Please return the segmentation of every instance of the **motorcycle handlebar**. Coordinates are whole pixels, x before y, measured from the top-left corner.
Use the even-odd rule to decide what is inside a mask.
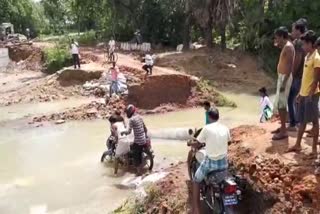
[[[206,146],[206,143],[192,143],[188,142],[187,145],[187,146],[196,147],[198,146],[201,147],[201,148]]]

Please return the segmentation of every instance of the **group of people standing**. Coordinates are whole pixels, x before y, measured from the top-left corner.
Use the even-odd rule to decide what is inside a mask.
[[[319,132],[319,109],[318,105],[320,92],[319,90],[320,72],[320,55],[317,49],[320,44],[320,38],[318,39],[315,32],[307,29],[307,22],[305,18],[301,18],[292,24],[292,30],[291,35],[286,27],[280,27],[275,30],[274,39],[274,45],[281,49],[277,70],[278,74],[277,89],[274,105],[274,109],[278,112],[282,126],[272,132],[274,135],[272,139],[276,141],[288,138],[288,131],[298,131],[296,143],[293,147],[289,148],[287,152],[301,152],[301,141],[307,125],[312,122],[313,128],[309,131],[313,138],[312,152],[311,157],[317,157],[317,151]],[[288,111],[289,113],[289,127],[286,126]]]

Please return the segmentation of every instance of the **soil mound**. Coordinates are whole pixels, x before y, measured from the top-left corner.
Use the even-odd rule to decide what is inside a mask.
[[[140,84],[136,84],[129,86],[128,102],[133,104],[140,108],[147,109],[152,109],[165,103],[186,104],[191,93],[191,89],[196,85],[196,81],[185,75],[172,74],[168,75],[161,75],[151,76],[146,79],[146,81]]]
[[[319,210],[320,199],[319,195],[320,191],[319,177],[314,175],[314,168],[312,163],[312,159],[308,158],[308,155],[300,154],[303,157],[295,163],[295,161],[289,159],[290,154],[280,154],[270,153],[270,148],[265,150],[260,148],[264,145],[268,145],[270,137],[268,129],[251,126],[242,126],[232,131],[234,142],[230,147],[228,156],[231,163],[235,167],[247,178],[249,182],[257,192],[263,192],[265,196],[273,198],[275,203],[270,209],[271,213],[317,213],[316,210]],[[288,142],[277,142],[278,152],[286,149],[282,144],[288,145]],[[299,159],[295,154],[293,159]]]
[[[30,45],[10,45],[12,46],[8,46],[9,54],[9,58],[14,62],[20,63],[18,64],[21,65],[23,69],[32,70],[41,70],[43,61],[44,59],[44,54],[41,48]]]
[[[204,49],[195,51],[182,53],[167,54],[156,59],[156,65],[158,66],[174,68],[176,70],[183,72],[210,80],[216,88],[237,92],[256,92],[258,88],[263,86],[273,88],[274,85],[272,80],[261,68],[255,58],[242,52],[227,50],[223,52],[219,49],[205,50]]]
[[[90,81],[96,79],[100,79],[102,75],[103,71],[104,70],[99,70],[93,71],[78,69],[65,69],[57,73],[59,75],[57,79],[60,83],[62,85],[82,84],[83,84],[87,81]]]

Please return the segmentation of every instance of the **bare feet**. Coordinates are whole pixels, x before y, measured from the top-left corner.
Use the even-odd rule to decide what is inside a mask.
[[[302,149],[301,146],[298,146],[296,145],[292,147],[287,150],[286,153],[294,152],[298,153],[301,152]]]
[[[276,134],[280,132],[281,130],[282,129],[278,128],[270,133],[275,134]]]

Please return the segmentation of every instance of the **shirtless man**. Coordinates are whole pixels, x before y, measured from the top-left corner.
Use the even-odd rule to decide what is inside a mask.
[[[288,138],[286,126],[287,116],[287,110],[288,96],[290,91],[292,80],[292,73],[294,62],[295,54],[295,50],[293,44],[289,40],[289,35],[287,27],[281,27],[275,30],[275,36],[274,45],[282,50],[280,56],[277,68],[278,76],[277,87],[277,91],[274,105],[274,109],[278,111],[280,118],[281,123],[281,127],[273,132],[275,134],[271,140],[280,140]]]

